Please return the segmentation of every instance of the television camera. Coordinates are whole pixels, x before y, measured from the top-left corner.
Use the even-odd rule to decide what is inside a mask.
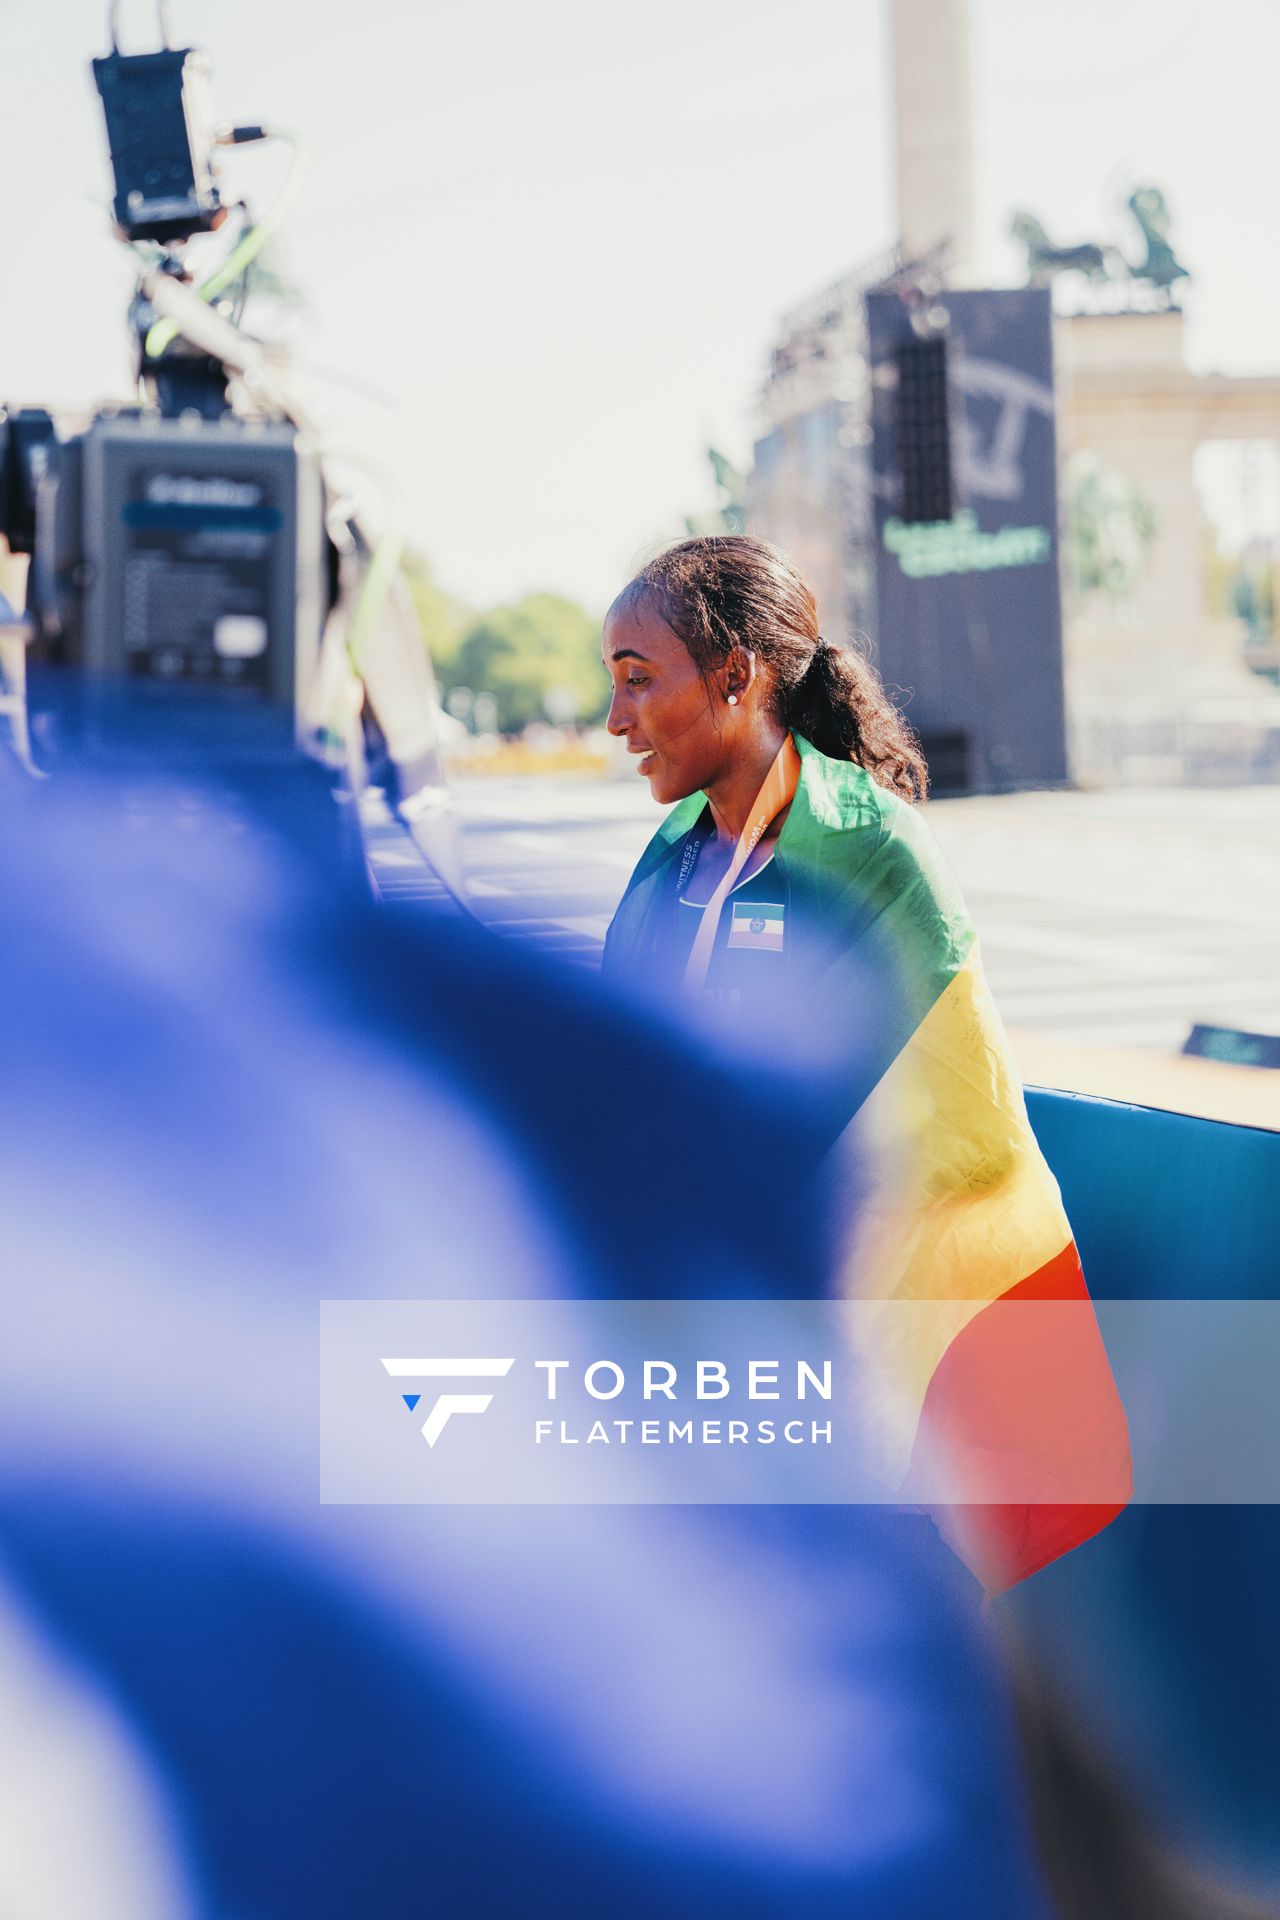
[[[25,607],[16,613],[0,598],[0,638],[6,684],[0,696],[19,754],[34,770],[39,754],[26,725],[40,675],[76,687],[81,740],[109,741],[112,714],[145,709],[166,739],[214,740],[233,758],[270,739],[338,768],[360,792],[371,771],[396,803],[429,812],[443,794],[435,678],[401,570],[395,529],[369,530],[352,488],[334,481],[317,432],[290,391],[287,362],[244,327],[243,315],[256,264],[300,186],[302,143],[271,125],[215,125],[208,112],[203,54],[172,44],[164,0],[159,6],[160,47],[147,53],[120,50],[117,0],[110,8],[111,51],[91,64],[105,117],[113,174],[115,231],[140,257],[139,281],[129,312],[137,385],[135,403],[102,409],[72,428],[39,405],[0,408],[0,532],[11,554],[27,555]],[[221,149],[274,139],[293,149],[285,185],[263,218],[224,198],[217,165]],[[210,236],[226,236],[222,257],[209,267]]]

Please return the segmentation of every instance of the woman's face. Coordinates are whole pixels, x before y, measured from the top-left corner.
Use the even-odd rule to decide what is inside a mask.
[[[610,611],[604,625],[603,658],[614,684],[606,724],[610,733],[626,739],[628,751],[637,757],[639,773],[648,779],[654,799],[665,806],[711,785],[725,765],[729,711],[717,713],[716,694],[701,677],[683,641],[643,602],[635,611]]]

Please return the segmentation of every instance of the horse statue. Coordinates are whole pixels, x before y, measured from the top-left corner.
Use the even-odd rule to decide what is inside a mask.
[[[1147,251],[1145,262],[1130,269],[1135,279],[1149,283],[1162,292],[1170,306],[1174,304],[1172,288],[1178,280],[1191,277],[1188,271],[1178,260],[1169,241],[1170,217],[1163,193],[1156,187],[1145,187],[1133,191],[1126,203],[1143,236]]]
[[[1091,284],[1109,277],[1107,250],[1091,242],[1068,247],[1054,247],[1042,223],[1029,212],[1020,209],[1012,217],[1010,233],[1027,251],[1028,285],[1047,286],[1060,272],[1075,271],[1083,273]]]

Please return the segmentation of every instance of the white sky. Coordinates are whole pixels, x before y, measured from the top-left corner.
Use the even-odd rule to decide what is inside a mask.
[[[287,260],[315,309],[297,342],[304,356],[387,388],[392,409],[313,383],[306,395],[339,445],[365,452],[395,477],[407,529],[448,587],[481,604],[545,586],[603,607],[641,549],[711,501],[706,439],[745,459],[754,433],[753,407],[779,313],[893,239],[883,0],[456,0],[173,0],[177,32],[210,51],[217,116],[299,127],[313,149],[304,195],[286,225]],[[973,0],[978,229],[993,279],[1012,279],[1019,257],[1003,237],[1013,206],[1029,205],[1061,243],[1117,233],[1119,182],[1161,184],[1173,208],[1175,248],[1197,276],[1186,301],[1192,364],[1239,372],[1280,365],[1274,208],[1280,0]],[[110,171],[87,59],[105,48],[106,0],[0,0],[0,191],[3,195],[0,397],[76,407],[128,392],[124,326],[132,262],[106,225]],[[234,182],[264,208],[280,175],[279,152],[252,148],[234,157]],[[127,47],[153,44],[150,0],[126,0]]]

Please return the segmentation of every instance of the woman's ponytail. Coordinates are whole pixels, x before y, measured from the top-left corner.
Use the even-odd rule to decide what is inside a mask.
[[[880,783],[912,802],[922,800],[927,792],[927,767],[914,733],[888,699],[872,666],[850,648],[834,647],[820,636],[803,673],[790,689],[784,691],[783,720],[829,757],[851,759],[864,767]]]

